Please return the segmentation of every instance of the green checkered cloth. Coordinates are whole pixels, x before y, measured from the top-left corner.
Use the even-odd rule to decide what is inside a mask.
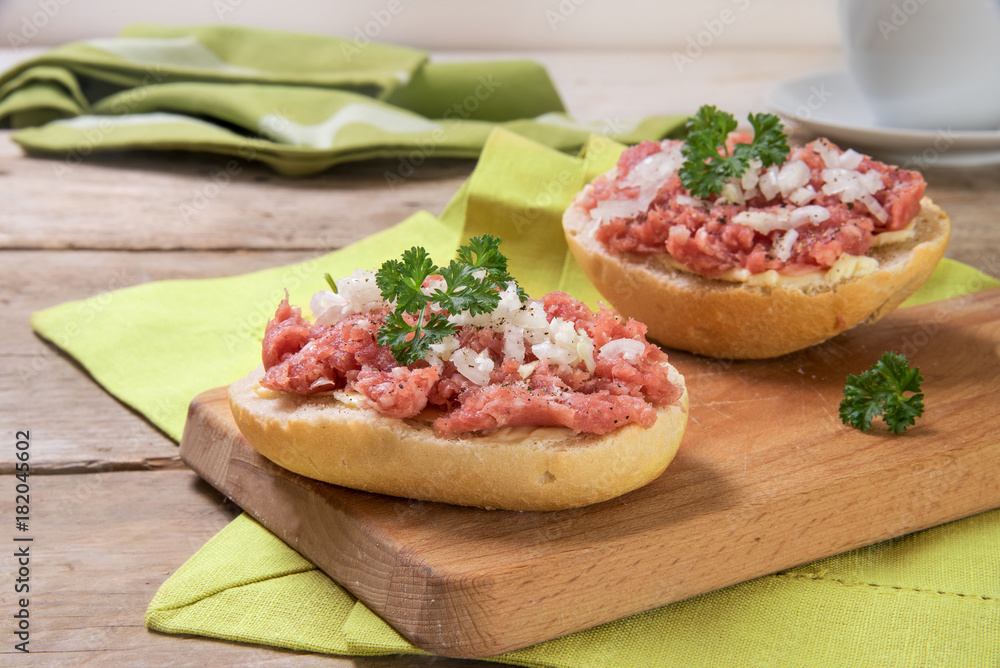
[[[202,151],[264,162],[285,175],[308,175],[341,163],[374,158],[400,158],[399,178],[431,157],[475,158],[497,125],[560,151],[577,151],[593,131],[629,144],[682,131],[683,117],[659,116],[633,121],[577,122],[569,117],[546,70],[536,63],[524,60],[434,64],[424,51],[337,38],[221,26],[184,28],[138,25],[127,28],[117,39],[94,39],[62,46],[19,65],[0,76],[0,126],[20,128],[13,138],[26,152],[77,162],[95,153],[133,149]]]

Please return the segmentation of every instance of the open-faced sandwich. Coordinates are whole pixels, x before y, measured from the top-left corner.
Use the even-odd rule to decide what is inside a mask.
[[[754,134],[737,131],[733,116],[706,106],[688,123],[688,140],[647,141],[624,150],[615,168],[597,178],[575,197],[563,220],[568,243],[580,265],[608,302],[624,315],[646,323],[650,338],[668,347],[724,358],[770,358],[818,344],[862,322],[873,322],[894,309],[927,279],[947,248],[950,219],[923,194],[927,184],[919,173],[890,166],[821,138],[790,150],[778,117],[768,114],[749,115]]]
[[[366,491],[462,505],[521,510],[556,510],[599,502],[633,490],[658,477],[676,453],[686,425],[688,400],[683,377],[668,363],[667,354],[645,339],[646,326],[620,317],[603,307],[597,314],[565,293],[553,292],[537,300],[527,298],[509,275],[498,237],[475,237],[447,267],[436,267],[423,249],[415,247],[376,271],[356,271],[312,297],[312,322],[284,299],[263,335],[262,366],[230,387],[230,403],[239,430],[258,452],[284,468],[311,478]]]

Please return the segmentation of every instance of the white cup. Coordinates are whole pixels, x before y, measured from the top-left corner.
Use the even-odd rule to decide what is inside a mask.
[[[878,123],[887,127],[913,129],[1000,130],[1000,0],[840,0],[840,22],[851,75],[867,100]]]

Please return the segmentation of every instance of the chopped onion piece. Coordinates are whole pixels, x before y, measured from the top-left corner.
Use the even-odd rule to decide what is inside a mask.
[[[511,323],[507,323],[504,328],[504,357],[515,359],[521,365],[524,361],[525,348],[524,343],[524,331],[522,327]]]
[[[673,175],[683,164],[685,159],[682,152],[682,144],[678,142],[670,142],[665,150],[649,155],[633,167],[623,182],[627,186],[637,186],[641,189],[635,201],[643,212],[647,209],[655,197],[661,185]]]
[[[337,389],[335,383],[329,379],[321,376],[312,382],[309,387],[309,390],[315,392],[333,390]]]
[[[594,354],[595,345],[592,339],[588,336],[580,336],[576,351],[578,355],[583,361],[587,372],[592,374],[596,368],[596,364],[594,358]]]
[[[633,339],[622,338],[613,340],[607,343],[600,348],[598,352],[600,356],[604,357],[613,358],[620,356],[626,361],[634,363],[638,360],[645,351],[645,345],[640,341]]]
[[[332,325],[337,323],[345,316],[345,312],[349,306],[349,301],[341,295],[328,290],[324,290],[314,294],[310,302],[310,308],[315,320],[316,324],[323,325]]]
[[[685,225],[675,224],[669,228],[668,234],[668,238],[670,241],[678,243],[682,245],[687,243],[691,236],[691,232]]]
[[[838,168],[823,170],[822,175],[825,182],[822,189],[825,194],[832,195],[838,195],[842,202],[849,203],[856,200],[864,204],[871,214],[883,223],[887,220],[888,214],[874,196],[884,185],[881,175],[876,170],[871,170],[863,174],[856,171]]]
[[[869,170],[869,171],[861,175],[860,180],[870,194],[874,194],[884,187],[884,182],[880,173],[875,170]]]
[[[749,167],[743,175],[741,179],[741,186],[745,191],[749,191],[757,186],[760,176],[760,170],[762,166],[762,161],[758,158],[752,158],[749,163]]]
[[[873,195],[865,193],[858,198],[868,209],[879,221],[884,222],[888,219],[888,214],[878,201],[874,197]]]
[[[572,360],[575,356],[575,352],[567,350],[549,341],[544,341],[541,343],[532,345],[532,353],[541,360],[547,360],[552,364],[570,364]]]
[[[521,310],[516,314],[513,314],[511,318],[512,322],[521,326],[524,328],[524,335],[527,342],[532,345],[548,340],[548,320],[541,302],[531,302],[527,309]]]
[[[332,325],[349,316],[369,312],[383,304],[381,292],[376,283],[374,270],[354,270],[352,275],[336,280],[338,293],[326,290],[315,293],[310,302],[310,308],[317,324]]]
[[[483,313],[473,316],[466,310],[458,314],[452,314],[447,317],[448,321],[460,327],[467,326],[490,328],[493,323],[493,318],[491,313]]]
[[[815,149],[820,155],[828,168],[840,168],[840,157],[838,154],[827,142],[820,140],[814,144]]]
[[[767,170],[761,173],[758,184],[759,189],[764,196],[766,200],[772,200],[780,191],[778,180],[779,169],[777,165],[771,165]]]
[[[792,229],[785,233],[775,245],[775,258],[783,262],[787,262],[790,258],[793,247],[799,236],[798,230]]]
[[[809,183],[810,179],[810,170],[808,166],[805,162],[799,160],[795,160],[786,163],[782,166],[778,174],[778,183],[782,197],[787,197],[793,192]]]
[[[354,271],[351,275],[337,280],[338,293],[342,295],[350,301],[353,313],[360,313],[369,311],[374,307],[383,303],[381,292],[376,282],[376,272],[369,270],[359,270]]]
[[[480,386],[485,386],[489,384],[490,374],[494,367],[494,363],[487,350],[477,353],[471,349],[463,347],[457,350],[452,354],[451,359],[459,373],[472,382]]]
[[[828,195],[838,195],[843,202],[851,202],[865,194],[875,194],[884,186],[881,176],[873,170],[865,174],[855,171],[837,168],[824,170],[820,173],[824,181],[823,192]]]
[[[831,215],[828,209],[822,206],[815,205],[801,207],[793,210],[790,216],[790,222],[792,227],[797,227],[800,225],[807,223],[817,224],[825,221],[829,219]]]
[[[689,207],[703,207],[705,204],[704,200],[683,194],[679,194],[675,196],[674,200],[678,205]]]
[[[788,197],[789,201],[798,206],[804,206],[814,199],[818,195],[812,185],[807,185],[796,190]]]
[[[447,283],[442,279],[427,279],[421,288],[421,292],[428,297],[438,290],[444,291],[447,287]]]
[[[788,229],[791,225],[791,215],[789,210],[781,207],[771,210],[750,210],[741,212],[732,217],[732,222],[750,227],[766,235],[776,229]]]
[[[435,343],[431,343],[429,347],[432,353],[437,355],[445,361],[449,360],[452,353],[459,348],[459,342],[457,337],[453,335],[447,335],[440,341]]]
[[[550,341],[568,354],[558,353],[560,354],[547,353],[548,358],[559,361],[556,363],[574,364],[578,363],[582,357],[579,352],[581,342],[589,337],[576,331],[573,323],[555,316],[549,324],[550,332]]]
[[[727,181],[723,186],[720,195],[730,202],[741,206],[744,204],[743,191],[735,183]]]
[[[636,196],[623,199],[602,200],[591,211],[592,218],[601,223],[609,222],[617,218],[633,218],[640,213],[647,211],[657,194],[661,185],[671,177],[683,163],[682,144],[678,142],[665,143],[666,149],[650,155],[634,166],[622,182],[626,187],[636,187],[640,190]]]
[[[829,195],[840,195],[845,192],[850,199],[844,201],[853,201],[856,197],[855,191],[859,189],[851,175],[857,173],[852,171],[829,168],[822,171],[821,175],[824,181],[822,189],[823,193]]]
[[[603,224],[619,218],[631,219],[644,211],[638,204],[636,199],[607,199],[600,202],[590,210],[591,216],[593,220]]]
[[[576,331],[572,323],[560,317],[555,317],[549,322],[550,336],[550,340],[558,345],[568,348],[575,344]]]
[[[444,361],[435,353],[432,352],[427,354],[423,359],[439,371],[439,373],[443,372],[444,368]]]
[[[517,291],[517,286],[515,282],[511,281],[504,290],[500,292],[500,302],[496,310],[503,310],[508,313],[517,311],[521,308],[522,303]]]
[[[845,169],[856,170],[863,160],[864,156],[853,149],[848,149],[839,157],[838,166]]]

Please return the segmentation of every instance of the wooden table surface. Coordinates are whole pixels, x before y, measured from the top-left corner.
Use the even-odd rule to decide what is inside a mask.
[[[58,161],[26,158],[5,131],[0,131],[0,295],[4,308],[0,347],[3,442],[0,452],[3,518],[14,516],[15,431],[31,431],[32,555],[30,656],[14,653],[11,614],[17,601],[11,586],[17,566],[8,549],[2,558],[0,597],[0,664],[179,665],[471,666],[496,664],[426,657],[348,658],[301,655],[289,651],[150,632],[142,625],[145,607],[164,580],[240,511],[192,473],[178,458],[176,444],[101,389],[79,366],[36,337],[29,328],[29,314],[42,308],[149,281],[234,275],[311,258],[388,227],[421,208],[438,214],[473,168],[472,161],[447,160],[427,162],[402,184],[390,189],[381,176],[391,161],[342,166],[308,179],[288,179],[252,163],[210,198],[211,175],[225,166],[225,158],[184,154],[133,154],[93,159],[63,171]],[[693,112],[701,103],[712,103],[745,117],[746,111],[762,109],[766,88],[791,76],[843,67],[842,53],[831,49],[715,50],[707,50],[680,73],[669,51],[612,55],[593,53],[442,53],[437,60],[533,57],[548,67],[572,116],[585,120],[627,119],[652,114]],[[953,218],[953,237],[947,255],[1000,278],[1000,166],[926,171],[929,193]],[[190,216],[194,202],[204,205]]]

